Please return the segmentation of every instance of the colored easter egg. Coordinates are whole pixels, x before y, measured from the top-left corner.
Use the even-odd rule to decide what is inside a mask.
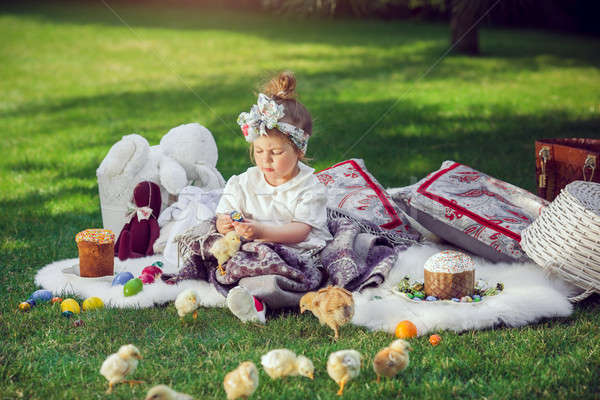
[[[51,300],[53,296],[52,294],[49,290],[45,290],[41,289],[34,292],[30,297],[30,299],[32,299],[36,301],[36,303],[46,302]]]
[[[59,305],[63,300],[63,299],[59,297],[53,297],[51,300],[51,301],[53,305],[58,303]]]
[[[465,296],[461,298],[461,302],[465,302],[470,303],[473,301],[471,297],[469,296]]]
[[[35,307],[37,305],[36,301],[30,298],[30,299],[27,300],[26,303],[30,304],[31,308]]]
[[[76,327],[79,327],[84,325],[84,322],[80,319],[73,321],[73,325]]]
[[[424,293],[419,291],[414,292],[414,294],[415,298],[425,299],[425,297],[426,297]]]
[[[152,275],[154,277],[158,276],[162,274],[162,270],[158,267],[154,265],[153,265],[145,267],[141,272],[141,275],[146,274]]]
[[[135,295],[141,291],[142,291],[143,287],[143,284],[141,280],[142,279],[136,278],[130,280],[124,285],[123,292],[126,297]]]
[[[74,315],[72,311],[63,311],[61,314],[63,317],[70,318]]]
[[[115,277],[112,282],[112,286],[121,285],[125,285],[129,280],[134,279],[134,275],[130,272],[119,272]]]
[[[414,296],[412,293],[407,293],[406,296],[411,299],[415,297]]]
[[[21,302],[18,307],[19,309],[20,310],[26,312],[31,310],[31,305],[27,302]]]
[[[441,336],[437,334],[434,334],[430,336],[429,341],[433,346],[437,346],[442,340]]]
[[[239,211],[232,211],[230,214],[231,217],[233,221],[242,222],[244,221],[244,219],[242,215]]]
[[[460,299],[458,298],[452,298],[451,300],[455,302],[460,302]]]
[[[154,275],[146,273],[143,273],[143,274],[139,276],[139,278],[142,282],[144,284],[150,284],[154,283],[155,279]]]
[[[80,307],[78,302],[71,298],[67,298],[61,302],[61,312],[70,311],[74,314],[79,314],[80,312]]]
[[[395,337],[402,339],[407,339],[412,338],[417,336],[417,329],[415,325],[411,321],[407,320],[403,320],[397,324],[395,331]]]
[[[103,308],[104,306],[103,301],[98,297],[90,297],[86,299],[85,299],[82,305],[83,312],[84,311],[89,311]]]
[[[411,300],[415,301],[420,302],[418,301],[423,301],[423,299],[418,297],[413,297],[413,299]]]
[[[154,262],[152,265],[154,265],[160,268],[164,267],[163,266],[163,262],[159,261]]]
[[[433,296],[427,296],[425,300],[428,301],[437,301],[437,297]]]

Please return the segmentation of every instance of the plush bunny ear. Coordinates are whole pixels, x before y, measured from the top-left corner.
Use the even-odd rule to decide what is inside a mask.
[[[119,176],[117,175],[134,176],[148,162],[150,147],[146,139],[139,135],[135,134],[125,136],[119,141],[113,145],[97,170],[97,176]]]
[[[159,176],[161,185],[171,194],[178,195],[183,188],[188,185],[187,175],[185,169],[177,162],[171,158],[163,155],[159,161],[158,168],[159,166]]]

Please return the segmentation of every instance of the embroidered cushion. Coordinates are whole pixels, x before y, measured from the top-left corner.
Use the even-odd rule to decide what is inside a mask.
[[[337,164],[316,174],[318,180],[328,188],[328,200],[327,207],[339,210],[350,216],[372,222],[385,230],[413,240],[419,240],[420,235],[411,226],[403,211],[395,204],[391,197],[378,182],[368,171],[362,159],[351,159]]]
[[[423,226],[442,238],[459,247],[496,262],[528,261],[529,259],[520,246],[521,232],[535,220],[548,202],[524,190],[453,161],[445,161],[439,170],[433,172],[417,183],[394,192],[393,197],[396,203]]]

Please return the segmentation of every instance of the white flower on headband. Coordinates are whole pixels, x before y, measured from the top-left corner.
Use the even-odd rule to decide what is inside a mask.
[[[257,104],[253,105],[249,113],[245,112],[241,113],[238,117],[237,123],[242,129],[247,141],[254,141],[259,135],[267,135],[266,129],[272,129],[276,127],[279,119],[283,118],[284,114],[284,106],[277,103],[261,93],[259,94]]]
[[[295,145],[304,152],[306,152],[308,137],[303,130],[293,125],[283,122],[277,122],[284,117],[284,105],[278,104],[273,100],[262,93],[259,93],[257,104],[253,105],[249,113],[244,111],[238,116],[237,123],[241,128],[247,142],[254,142],[260,135],[265,136],[267,135],[266,129],[278,128],[283,133],[289,136]]]

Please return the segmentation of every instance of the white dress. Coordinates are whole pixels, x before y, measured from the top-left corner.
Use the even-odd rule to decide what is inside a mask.
[[[282,225],[292,222],[302,222],[311,226],[312,230],[304,241],[296,244],[287,244],[286,247],[292,248],[303,254],[314,254],[323,248],[332,238],[327,227],[327,187],[320,183],[314,173],[314,169],[304,164],[299,161],[299,173],[289,181],[279,186],[272,186],[265,180],[264,175],[258,167],[252,167],[240,175],[233,175],[228,181],[216,210],[217,213],[229,214],[233,211],[239,211],[246,217],[260,223]]]

